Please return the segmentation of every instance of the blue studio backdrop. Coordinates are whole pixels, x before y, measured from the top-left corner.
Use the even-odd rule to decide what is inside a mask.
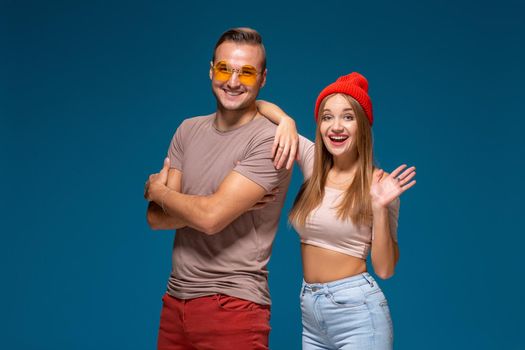
[[[3,189],[1,234],[0,343],[1,349],[154,349],[162,299],[170,269],[173,232],[150,230],[146,224],[143,185],[148,175],[159,170],[174,131],[184,118],[214,112],[215,104],[207,74],[215,40],[229,27],[250,26],[262,33],[268,54],[268,80],[259,97],[276,102],[296,119],[300,133],[314,137],[313,105],[320,90],[339,76],[356,70],[368,77],[375,116],[374,132],[376,157],[380,166],[389,171],[404,162],[418,166],[417,185],[402,196],[399,230],[401,257],[394,277],[380,283],[388,297],[394,322],[395,349],[523,349],[524,305],[522,292],[523,214],[523,111],[525,8],[523,1],[362,1],[286,2],[64,1],[2,1],[0,11],[1,36],[0,73],[0,129]],[[301,327],[298,294],[302,276],[298,238],[283,214],[273,251],[269,281],[273,299],[271,349],[300,349]],[[284,210],[289,209],[301,182],[301,174],[296,168]]]

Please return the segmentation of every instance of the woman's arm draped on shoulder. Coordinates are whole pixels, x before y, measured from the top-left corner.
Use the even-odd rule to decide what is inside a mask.
[[[287,145],[295,144],[294,151],[290,153],[286,168],[290,169],[293,163],[295,157],[301,169],[305,180],[311,176],[313,168],[314,154],[314,143],[308,139],[298,134],[297,133],[294,120],[285,113],[281,108],[274,104],[263,100],[257,100],[257,105],[260,113],[274,123],[278,125],[272,151],[272,156],[277,149],[277,154],[275,157],[274,166],[278,160],[277,169],[284,161],[284,155]],[[281,148],[283,151],[280,155],[281,160],[278,159]]]
[[[293,120],[290,116],[283,111],[280,107],[273,103],[267,101],[261,100],[257,100],[256,103],[258,111],[266,118],[276,125],[279,125],[283,119],[289,118]]]
[[[278,169],[282,167],[286,162],[286,169],[291,169],[297,153],[298,143],[298,136],[295,121],[278,106],[269,102],[261,100],[257,100],[257,108],[260,113],[269,120],[278,126],[277,128],[271,153],[274,161],[274,166]]]

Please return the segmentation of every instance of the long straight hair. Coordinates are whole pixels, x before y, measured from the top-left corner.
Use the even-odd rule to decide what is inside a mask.
[[[341,202],[337,207],[337,217],[341,220],[350,220],[357,225],[371,225],[372,214],[370,192],[370,187],[374,169],[373,146],[371,127],[364,111],[358,102],[350,96],[345,94],[339,94],[346,99],[355,112],[357,127],[356,143],[357,155],[357,167],[354,179],[347,189]],[[325,187],[328,174],[334,163],[333,158],[324,144],[320,130],[322,120],[321,113],[317,121],[314,155],[313,171],[311,177],[302,184],[289,215],[290,222],[294,222],[301,226],[305,225],[308,215],[321,204],[325,191]],[[320,105],[319,111],[323,111],[326,101],[337,94],[331,94],[324,98]]]

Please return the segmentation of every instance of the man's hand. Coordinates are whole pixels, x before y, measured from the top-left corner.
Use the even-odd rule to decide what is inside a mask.
[[[168,159],[166,158],[163,168],[159,173],[151,175],[149,180],[145,183],[144,197],[151,202],[149,202],[147,212],[147,220],[150,227],[155,230],[172,230],[181,228],[188,225],[186,221],[180,217],[166,212],[165,204],[166,196],[171,192],[181,192],[181,185],[182,173],[178,170],[174,168],[166,170],[170,163]],[[162,189],[159,199],[160,203],[151,200],[154,196],[152,192],[154,187],[158,187]],[[167,182],[164,178],[166,172]],[[155,186],[151,184],[155,182]]]
[[[276,187],[270,192],[266,194],[253,206],[248,211],[261,209],[267,206],[268,203],[275,201],[276,195],[279,191],[278,187]]]
[[[152,201],[162,204],[158,202],[161,196],[171,190],[167,187],[168,175],[170,164],[169,158],[165,158],[163,166],[159,173],[151,174],[145,184],[144,194],[145,200]]]

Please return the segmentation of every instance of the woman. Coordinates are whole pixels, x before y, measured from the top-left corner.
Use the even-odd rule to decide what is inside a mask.
[[[389,174],[374,167],[373,159],[371,126],[373,122],[372,104],[368,94],[368,83],[362,75],[355,72],[342,77],[321,91],[316,103],[315,116],[317,124],[315,145],[301,136],[299,144],[299,162],[305,178],[289,216],[291,222],[301,238],[304,280],[301,292],[301,300],[303,331],[303,349],[391,349],[393,339],[392,324],[386,299],[374,278],[367,272],[366,259],[370,251],[372,265],[376,274],[383,279],[392,277],[399,255],[397,240],[397,223],[399,208],[399,196],[415,184],[415,168],[402,165]],[[280,130],[295,129],[294,123],[277,106],[260,100],[258,106],[261,113],[280,125]],[[289,134],[285,136],[276,135],[277,162],[287,154]]]

